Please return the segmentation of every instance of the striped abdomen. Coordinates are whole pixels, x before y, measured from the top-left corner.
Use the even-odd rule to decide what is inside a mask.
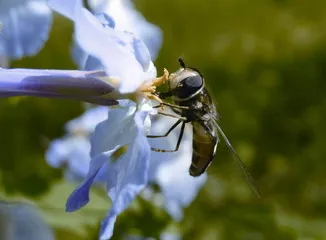
[[[193,149],[192,162],[190,167],[189,172],[191,176],[199,176],[204,173],[208,166],[209,166],[215,155],[218,138],[215,128],[211,126],[207,126],[211,131],[211,136],[198,121],[192,122],[193,128]]]

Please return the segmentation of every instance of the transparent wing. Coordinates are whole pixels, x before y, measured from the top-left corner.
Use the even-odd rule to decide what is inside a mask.
[[[218,124],[217,118],[213,115],[210,116],[215,120],[211,122],[213,123],[213,124],[216,128],[224,140],[233,157],[234,160],[238,168],[243,175],[244,178],[253,191],[255,193],[257,197],[260,197],[260,194],[253,178],[249,172],[248,171],[233,147],[222,130]]]

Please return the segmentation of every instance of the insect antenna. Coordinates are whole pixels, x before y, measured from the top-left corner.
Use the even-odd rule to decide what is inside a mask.
[[[180,57],[178,58],[179,64],[180,64],[182,68],[186,68],[185,62],[184,61],[182,57]]]

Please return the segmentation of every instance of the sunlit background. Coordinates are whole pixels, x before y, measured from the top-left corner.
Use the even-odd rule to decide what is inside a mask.
[[[182,239],[238,239],[244,240],[277,239],[326,239],[326,126],[325,122],[326,116],[326,2],[319,0],[253,0],[249,1],[237,0],[135,0],[135,5],[148,21],[160,27],[164,33],[163,46],[155,63],[159,73],[166,67],[173,73],[178,67],[177,57],[182,56],[188,65],[195,67],[203,73],[208,87],[213,95],[221,117],[220,124],[256,181],[261,193],[260,200],[256,197],[241,177],[224,143],[219,144],[216,157],[208,170],[208,180],[197,197],[185,211],[183,221],[176,222],[162,209],[140,197],[117,219],[113,239],[124,239],[129,234],[159,239],[162,232],[180,233]],[[77,184],[65,180],[61,169],[54,169],[47,165],[44,155],[50,141],[65,134],[64,124],[84,111],[84,105],[80,102],[26,97],[0,100],[0,156],[1,198],[8,201],[26,201],[39,208],[45,221],[53,228],[57,240],[97,239],[100,221],[105,215],[110,203],[105,193],[96,190],[92,191],[90,204],[76,213],[64,213],[65,200]],[[27,68],[76,69],[71,57],[72,23],[56,14],[50,37],[42,51],[36,56],[12,62],[11,67]]]

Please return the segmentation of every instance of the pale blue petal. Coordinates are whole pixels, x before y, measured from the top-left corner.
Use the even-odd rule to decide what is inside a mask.
[[[135,56],[138,61],[142,66],[144,71],[146,71],[148,68],[149,70],[151,60],[150,57],[149,51],[146,46],[142,41],[138,39],[134,39],[133,44],[133,46],[135,50]]]
[[[112,201],[113,201],[112,206],[106,218],[102,221],[100,235],[100,239],[109,239],[113,233],[114,224],[118,215],[127,208],[130,203],[147,184],[148,180],[148,175],[150,156],[150,148],[144,130],[144,122],[149,112],[137,112],[134,116],[137,127],[137,135],[133,143],[129,147],[126,153],[119,158],[114,166],[116,175],[109,174],[107,183],[108,193]]]
[[[137,60],[133,43],[136,38],[133,34],[126,32],[116,30],[103,26],[94,15],[84,8],[83,8],[80,0],[71,0],[70,2],[75,4],[73,15],[69,16],[74,20],[75,26],[75,33],[76,39],[83,50],[100,60],[106,71],[109,76],[119,78],[120,80],[119,92],[124,93],[128,93],[136,91],[139,86],[144,82],[152,79],[156,77],[156,70],[152,62],[146,64]],[[56,11],[57,4],[63,0],[53,0],[49,2]],[[63,10],[61,5],[59,11],[67,13],[68,11]],[[143,67],[148,66],[150,67],[144,71]],[[143,60],[147,58],[142,57]]]
[[[87,70],[103,70],[104,68],[101,63],[97,58],[90,55],[84,51],[83,50],[79,45],[77,41],[75,40],[74,46],[72,48],[72,56],[75,62],[78,66],[80,69]],[[113,19],[109,16],[106,14],[101,13],[103,14],[96,14],[97,19],[101,22],[104,27],[114,28],[115,27],[115,23]]]
[[[76,0],[68,0],[70,1],[64,0],[48,0],[48,5],[53,9],[59,13],[72,20],[74,19],[74,16],[76,8],[76,4],[81,4],[81,2]]]
[[[150,181],[158,184],[159,185],[164,197],[164,205],[168,213],[177,221],[181,220],[183,216],[183,208],[187,207],[193,200],[196,196],[201,188],[205,183],[207,178],[206,173],[200,176],[195,178],[189,175],[189,169],[192,157],[192,133],[191,126],[186,126],[185,132],[178,152],[172,153],[165,153],[151,152],[151,158]],[[174,149],[176,144],[180,129],[175,129],[167,138],[153,139],[149,139],[150,144],[151,146],[165,149]],[[176,121],[170,118],[162,117],[152,122],[152,130],[151,134],[164,134]]]
[[[148,22],[146,20],[142,15],[142,14],[135,10],[132,1],[128,0],[123,1],[119,1],[123,6],[125,10],[125,16],[128,16],[129,20],[130,27],[130,31],[132,32],[143,41],[149,50],[151,57],[152,61],[155,60],[162,45],[163,33],[161,29],[155,25]]]
[[[155,60],[162,45],[162,31],[156,26],[146,21],[146,19],[134,8],[133,4],[129,0],[125,1],[102,1],[94,0],[88,2],[92,10],[96,13],[100,13],[105,12],[104,18],[105,20],[108,13],[112,17],[105,21],[101,21],[103,25],[103,23],[112,27],[110,28],[115,28],[115,21],[119,22],[118,23],[118,28],[129,32],[133,32],[145,45],[149,49],[143,50],[144,54],[141,53],[141,51],[136,52],[136,54],[144,55],[144,60],[143,60],[136,56],[138,61],[143,62],[143,69],[147,69],[150,59]],[[85,52],[75,43],[73,48],[72,55],[75,62],[76,62],[80,69],[89,70],[103,69],[99,60],[94,57],[90,57],[91,59],[87,60],[88,64],[85,66],[86,61],[89,57],[89,54]],[[109,24],[112,22],[112,18],[114,18],[114,24]],[[146,53],[149,51],[150,54]]]
[[[83,50],[78,44],[76,40],[75,39],[72,47],[71,52],[71,53],[73,60],[80,70],[85,70],[85,64],[89,56],[89,54],[84,51]],[[101,68],[101,64],[100,62],[100,66]],[[93,69],[91,70],[95,70],[97,69]]]
[[[67,163],[67,157],[70,155],[71,149],[72,144],[70,144],[69,138],[62,138],[64,139],[59,139],[52,142],[46,152],[45,157],[47,162],[50,166],[55,168],[59,168],[65,164]]]
[[[95,129],[97,124],[107,119],[108,113],[108,107],[95,107],[89,109],[79,117],[69,121],[66,125],[67,136],[53,141],[46,152],[46,161],[51,166],[57,168],[65,166],[65,178],[72,181],[79,181],[84,179],[87,175],[91,159],[90,156],[90,147],[91,149],[89,138]],[[101,170],[95,179],[96,182],[103,182],[106,178],[106,172]]]
[[[104,70],[104,68],[101,62],[95,57],[88,55],[88,56],[86,60],[84,69],[87,70]]]
[[[90,145],[89,141],[87,137],[77,135],[77,136],[64,137],[64,138],[53,141],[50,146],[46,152],[46,160],[49,165],[53,167],[58,168],[67,165],[67,169],[69,172],[69,176],[75,176],[74,179],[84,179],[88,172],[90,161],[91,160],[89,155],[90,151]]]
[[[96,58],[92,56],[91,56],[82,49],[77,42],[76,40],[72,48],[71,54],[74,61],[77,65],[79,69],[86,70],[86,71],[97,70],[104,70],[104,68],[100,61]]]
[[[100,168],[98,168],[96,172],[95,172],[89,177],[79,186],[74,190],[68,198],[66,204],[66,212],[72,212],[77,210],[81,208],[86,205],[89,201],[89,192],[92,185],[97,175],[100,170]],[[101,167],[103,166],[104,162],[103,163]]]
[[[105,13],[101,12],[102,13],[96,13],[95,16],[100,22],[104,27],[110,28],[114,29],[116,24],[115,23],[114,19],[110,16]]]
[[[65,127],[67,132],[72,134],[75,133],[83,133],[86,135],[93,133],[97,124],[107,119],[108,115],[108,107],[100,106],[98,107],[91,108],[87,110],[79,117],[72,120],[67,123]]]
[[[111,167],[110,157],[119,147],[128,144],[133,141],[134,141],[137,130],[136,124],[134,118],[134,113],[136,108],[134,103],[130,101],[121,101],[120,106],[122,107],[110,109],[107,119],[96,126],[95,131],[91,139],[91,155],[92,159],[90,163],[90,167],[86,179],[70,196],[67,201],[66,207],[67,211],[75,211],[87,204],[89,200],[89,190],[99,172],[103,167],[108,168],[105,164],[110,165],[110,168],[107,173],[107,177],[112,176],[116,176],[115,168]]]
[[[55,240],[54,234],[52,230],[41,217],[41,214],[39,210],[32,206],[27,204],[16,202],[13,203],[2,201],[0,203],[0,239],[9,240]]]
[[[97,77],[105,76],[104,72],[92,72],[68,70],[48,70],[26,69],[6,69],[0,68],[0,92],[40,92],[58,94],[76,96],[96,96],[106,94],[114,90],[114,88]]]
[[[136,10],[131,0],[117,1],[112,1],[100,0],[102,1],[94,0],[90,0],[89,4],[94,11],[95,12],[104,12],[111,16],[115,20],[117,28],[121,30],[125,30],[133,33],[140,39],[144,42],[146,46],[149,50],[152,60],[155,60],[162,45],[162,33],[161,29],[154,25],[150,23],[143,17],[141,13]]]
[[[82,179],[83,178],[85,177],[88,171],[90,162],[90,146],[89,139],[82,136],[75,136],[73,139],[73,146],[74,148],[70,155],[69,168],[69,170],[75,174],[75,175],[79,175]]]
[[[2,30],[0,36],[0,56],[5,56],[11,59],[17,59],[26,56],[31,56],[38,53],[48,38],[52,20],[51,11],[47,5],[47,1],[43,0],[31,0],[27,1],[2,1],[0,4],[0,19],[2,23]]]
[[[155,61],[162,46],[163,40],[163,33],[161,30],[161,29],[154,25],[151,24],[145,28],[144,28],[139,27],[140,34],[135,33],[145,44],[149,51],[151,56],[152,61]]]
[[[105,76],[105,73],[101,71],[92,72],[86,71],[60,70],[47,70],[25,69],[6,69],[0,68],[0,97],[21,96],[33,96],[53,98],[62,98],[73,99],[106,105],[115,105],[118,103],[111,99],[107,99],[106,95],[114,90],[114,88],[104,81],[99,78]]]
[[[144,70],[148,69],[148,64],[152,58],[154,61],[162,44],[162,31],[156,26],[146,21],[144,17],[136,10],[130,1],[93,1],[88,2],[95,13],[99,13],[106,12],[101,17],[105,19],[100,22],[103,24],[114,28],[117,20],[119,29],[134,33],[143,42],[140,42],[146,46],[139,48],[137,45],[138,40],[134,41],[135,52],[137,60],[141,63]],[[80,69],[89,70],[94,70],[103,68],[99,60],[94,57],[89,56],[89,54],[85,52],[75,43],[73,48],[72,55],[75,62],[76,62]],[[112,16],[114,19],[114,24],[112,24]],[[109,13],[111,17],[107,17]],[[86,60],[88,64],[85,66]]]
[[[105,12],[108,14],[109,14],[106,10],[110,1],[111,2],[113,1],[103,0],[88,0],[88,4],[91,10],[96,13]]]
[[[114,148],[113,150],[103,153],[99,155],[91,160],[90,166],[87,177],[86,178],[71,194],[68,198],[66,204],[66,211],[68,212],[72,212],[77,210],[86,205],[89,201],[89,193],[90,189],[101,169],[106,168],[108,163],[108,160],[111,156],[118,148]]]
[[[128,144],[134,140],[136,135],[136,127],[133,115],[136,110],[136,106],[134,102],[128,101],[119,101],[119,108],[113,108],[109,109],[108,118],[104,121],[97,125],[94,133],[91,138],[91,157],[93,158],[99,154],[108,151],[112,149],[117,145],[122,146]]]

